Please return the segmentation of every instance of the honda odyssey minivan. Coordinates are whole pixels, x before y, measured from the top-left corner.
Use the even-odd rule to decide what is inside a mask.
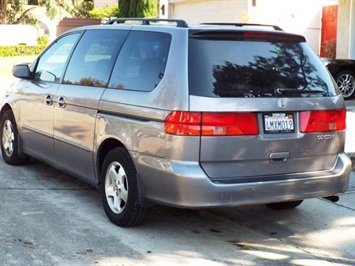
[[[100,189],[106,214],[113,223],[125,227],[138,225],[146,220],[154,203],[183,208],[204,208],[258,204],[264,204],[274,209],[296,208],[304,199],[331,196],[347,191],[351,162],[344,152],[346,110],[343,98],[320,59],[307,44],[303,36],[287,33],[275,26],[252,24],[213,23],[190,26],[182,20],[134,19],[115,19],[106,24],[73,29],[59,36],[30,66],[23,64],[14,66],[12,74],[19,79],[8,89],[1,107],[1,150],[4,161],[14,165],[26,163],[31,156],[83,180]]]

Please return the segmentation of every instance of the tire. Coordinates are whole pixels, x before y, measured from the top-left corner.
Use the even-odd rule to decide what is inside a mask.
[[[137,180],[137,173],[134,165],[127,151],[123,148],[119,147],[114,149],[108,153],[104,161],[100,178],[100,190],[102,197],[104,209],[110,221],[119,226],[126,227],[136,226],[141,224],[148,219],[151,212],[151,208],[142,208],[139,203]]]
[[[18,139],[18,131],[16,123],[13,114],[11,110],[6,110],[1,118],[1,148],[2,156],[5,162],[11,165],[19,165],[24,164],[28,161],[28,157],[23,157],[19,154]]]
[[[296,208],[298,206],[303,202],[303,200],[300,200],[296,201],[282,202],[266,204],[266,206],[270,208],[270,209],[279,210],[284,210]]]
[[[349,71],[345,70],[346,71],[342,71],[336,76],[336,80],[335,78],[338,87],[343,96],[345,100],[351,99],[355,97],[355,77],[353,73]]]

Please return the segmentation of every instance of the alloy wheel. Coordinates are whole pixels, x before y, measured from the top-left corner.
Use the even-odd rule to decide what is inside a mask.
[[[345,73],[341,75],[340,75],[337,80],[337,84],[340,90],[344,97],[345,98],[351,98],[355,91],[355,78],[349,73]]]
[[[126,173],[123,167],[120,163],[116,162],[112,162],[108,169],[106,173],[105,182],[105,191],[107,202],[110,208],[114,213],[119,214],[123,211],[127,203],[128,197],[128,185]]]
[[[4,124],[3,123],[2,136],[2,142],[5,154],[7,155],[5,156],[11,157],[14,151],[14,144],[15,138],[14,129],[12,124],[10,120],[6,120]]]

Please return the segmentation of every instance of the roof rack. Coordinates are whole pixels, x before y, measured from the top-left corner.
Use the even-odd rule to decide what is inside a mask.
[[[274,30],[283,31],[281,28],[275,25],[263,24],[245,23],[202,23],[200,24],[207,25],[221,25],[232,26],[241,27],[248,26],[255,27],[253,26],[260,27],[270,27],[274,29]]]
[[[114,18],[116,19],[112,19],[106,22],[105,25],[110,24],[117,24],[124,23],[127,21],[140,21],[143,23],[140,25],[150,25],[151,22],[165,22],[176,23],[176,26],[185,28],[188,27],[187,22],[183,20],[173,19],[169,19],[151,18]]]

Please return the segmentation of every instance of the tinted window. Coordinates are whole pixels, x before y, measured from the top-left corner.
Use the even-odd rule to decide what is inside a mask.
[[[40,58],[36,69],[35,78],[37,80],[47,81],[54,82],[60,82],[64,69],[67,60],[73,47],[77,40],[80,34],[76,32],[76,34],[67,35],[58,40],[55,41]]]
[[[160,82],[164,75],[171,38],[171,34],[152,32],[145,32],[135,31],[130,33],[118,57],[118,59],[113,71],[109,86],[113,88],[144,91],[152,91]]]
[[[278,39],[272,40],[245,39],[209,38],[190,38],[189,43],[189,86],[191,94],[200,96],[219,97],[314,97],[335,95],[334,86],[319,59],[313,52],[306,43]]]
[[[70,61],[64,78],[64,83],[68,84],[103,87],[107,86],[108,80],[118,53],[127,34],[127,31],[109,30],[92,30],[84,33],[84,34],[76,48]]]

